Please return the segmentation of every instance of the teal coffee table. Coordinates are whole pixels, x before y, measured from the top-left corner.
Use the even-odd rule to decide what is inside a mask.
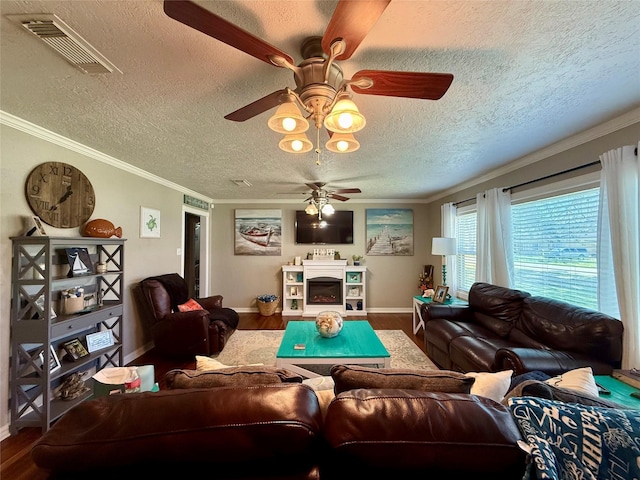
[[[345,320],[342,331],[338,336],[331,338],[321,337],[316,330],[315,321],[289,321],[286,327],[283,339],[276,355],[276,365],[281,368],[285,368],[308,378],[317,377],[321,374],[306,369],[301,366],[331,366],[337,364],[356,364],[365,365],[376,364],[386,368],[390,367],[390,355],[368,322],[364,320]]]

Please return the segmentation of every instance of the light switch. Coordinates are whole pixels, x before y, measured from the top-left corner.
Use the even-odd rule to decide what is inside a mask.
[[[180,256],[181,254],[182,256],[182,250],[181,248],[177,248],[176,255]]]

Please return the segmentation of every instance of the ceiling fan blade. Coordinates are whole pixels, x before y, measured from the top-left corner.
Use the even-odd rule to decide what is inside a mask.
[[[164,11],[169,17],[195,29],[269,64],[276,66],[269,58],[270,54],[283,57],[290,63],[294,63],[292,57],[259,38],[198,5],[190,1],[184,1],[164,0]]]
[[[327,197],[341,201],[345,201],[349,200],[349,198],[344,196],[338,195],[334,193],[331,193],[327,194]]]
[[[282,95],[287,93],[286,89],[282,89],[274,92],[243,107],[225,116],[224,119],[240,122],[245,121],[274,107],[281,104],[286,97]]]
[[[340,0],[335,10],[324,34],[322,40],[322,47],[324,52],[329,55],[331,51],[331,43],[337,38],[342,38],[346,44],[345,50],[341,55],[337,56],[337,60],[345,60],[351,57],[357,48],[387,7],[391,0]]]
[[[361,193],[361,190],[358,188],[347,188],[343,189],[340,189],[332,190],[331,194],[332,193]]]
[[[374,95],[402,97],[423,99],[438,100],[446,93],[454,78],[452,74],[433,73],[408,72],[373,70],[362,70],[353,75],[353,80],[364,77],[370,78],[373,82],[372,87],[364,89],[352,84],[352,88],[355,93]]]
[[[306,183],[307,186],[313,190],[318,190],[323,188],[326,184],[327,183],[319,182],[315,182],[313,183]]]

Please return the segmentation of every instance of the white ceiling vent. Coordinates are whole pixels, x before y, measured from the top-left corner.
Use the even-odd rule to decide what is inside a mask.
[[[21,23],[26,29],[35,35],[61,55],[70,63],[86,73],[94,74],[101,73],[111,73],[115,71],[123,73],[103,56],[77,33],[56,16],[51,14],[39,15],[35,18],[26,19],[22,15]]]

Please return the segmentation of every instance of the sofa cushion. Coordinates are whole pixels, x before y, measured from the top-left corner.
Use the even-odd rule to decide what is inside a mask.
[[[335,384],[334,389],[335,394],[354,389],[363,388],[369,388],[384,389],[388,388],[457,393],[469,393],[474,382],[473,379],[457,372],[442,370],[421,370],[390,368],[377,368],[352,365],[334,365],[330,372]]]
[[[461,478],[481,478],[504,479],[522,478],[526,456],[517,446],[520,434],[506,407],[483,397],[462,394],[389,389],[357,389],[338,394],[329,406],[324,425],[325,438],[337,456],[331,465],[340,465],[342,476],[335,478],[352,478],[349,474],[354,473],[356,478],[455,478],[454,472],[461,474]]]
[[[545,478],[558,480],[568,478],[599,479],[628,478],[640,478],[640,447],[636,441],[640,436],[640,410],[628,410],[586,406],[536,398],[510,398],[509,407],[529,447],[533,461],[529,462],[527,478]]]
[[[518,322],[518,328],[530,337],[540,341],[549,349],[578,352],[588,355],[607,363],[613,363],[621,361],[623,328],[622,322],[603,313],[580,307],[564,302],[542,297],[532,297],[523,300],[523,313],[521,318]]]
[[[517,321],[522,311],[522,303],[523,299],[529,297],[529,293],[522,291],[481,282],[476,282],[472,286],[469,292],[468,302],[474,313],[474,320],[501,337],[506,337]]]
[[[165,374],[166,388],[173,389],[208,388],[230,386],[240,387],[281,383],[302,383],[302,377],[287,370],[269,366],[246,366],[242,367],[233,367],[204,371],[176,369],[170,371]]]
[[[452,362],[460,371],[495,371],[501,367],[495,363],[496,352],[500,349],[510,345],[508,340],[497,337],[492,339],[469,336],[461,336],[453,340],[449,347],[449,353]]]
[[[193,464],[209,464],[214,478],[225,478],[229,471],[242,478],[242,471],[259,469],[276,477],[274,466],[282,473],[289,466],[301,462],[311,463],[315,458],[321,433],[322,417],[315,393],[308,387],[298,384],[278,384],[257,387],[177,390],[108,396],[83,402],[66,413],[40,439],[31,450],[32,458],[39,467],[58,471],[120,469],[118,477],[131,478],[128,464],[135,462],[150,470],[154,467],[175,464],[192,475]],[[87,473],[83,478],[97,478]]]

